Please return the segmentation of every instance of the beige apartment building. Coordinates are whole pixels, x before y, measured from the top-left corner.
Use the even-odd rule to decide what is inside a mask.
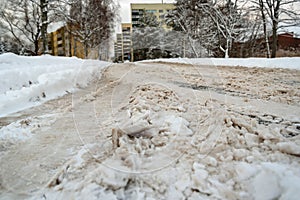
[[[138,27],[139,27],[139,19],[144,16],[142,15],[146,12],[147,13],[151,13],[156,16],[158,21],[161,22],[163,28],[169,29],[165,23],[164,22],[164,18],[166,13],[167,13],[175,8],[174,4],[164,3],[138,4],[131,3],[131,16],[132,24],[133,28]]]
[[[133,61],[133,57],[132,56],[133,52],[132,45],[132,24],[130,23],[122,23],[122,30],[123,48],[123,61],[129,60],[127,61]]]
[[[123,62],[127,60],[129,61],[133,61],[133,56],[132,58],[133,53],[132,44],[132,24],[130,23],[122,23],[121,26],[122,29],[122,33],[118,33],[116,36],[116,41],[114,44],[115,61],[121,61]]]
[[[123,61],[123,41],[122,37],[123,37],[121,33],[118,33],[116,36],[116,42],[114,44],[114,50],[115,60],[118,61]]]
[[[144,4],[136,3],[132,3],[131,6],[131,22],[133,23],[123,23],[121,24],[122,32],[117,34],[116,41],[114,45],[115,59],[117,61],[121,61],[123,62],[127,60],[132,61],[134,61],[132,43],[132,30],[139,27],[139,19],[143,17],[144,13],[151,13],[156,16],[158,21],[161,22],[161,26],[166,29],[172,29],[164,23],[164,18],[166,13],[175,8],[176,7],[172,4],[166,3],[150,3]]]

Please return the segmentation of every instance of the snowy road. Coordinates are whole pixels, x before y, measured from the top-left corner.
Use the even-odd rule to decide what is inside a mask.
[[[202,66],[198,65],[169,63],[153,63],[129,63],[113,65],[105,69],[101,78],[87,87],[76,92],[23,111],[0,118],[0,126],[8,132],[13,133],[24,132],[24,137],[17,141],[11,136],[0,140],[0,199],[187,199],[297,199],[300,195],[300,70],[255,68]]]

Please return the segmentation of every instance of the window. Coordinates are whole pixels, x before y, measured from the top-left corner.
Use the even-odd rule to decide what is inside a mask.
[[[156,10],[146,10],[147,13],[156,13],[158,11]]]
[[[64,56],[64,51],[62,50],[58,50],[58,56]]]
[[[139,10],[132,10],[132,15],[139,15]]]
[[[159,13],[163,13],[163,10],[159,10]]]
[[[130,32],[130,28],[128,27],[124,28],[123,27],[122,32]]]

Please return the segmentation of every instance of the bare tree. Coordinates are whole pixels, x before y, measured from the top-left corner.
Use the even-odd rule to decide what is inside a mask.
[[[272,58],[276,57],[276,52],[278,48],[277,46],[278,44],[278,30],[283,27],[288,26],[293,26],[298,24],[299,26],[299,15],[295,9],[291,7],[289,7],[296,3],[300,3],[300,1],[298,0],[259,0],[258,2],[254,1],[252,2],[259,6],[264,26],[264,30],[265,38],[267,46],[267,52],[268,52],[270,51],[269,48],[269,43],[268,39],[269,37],[267,33],[267,25],[266,25],[268,20],[270,21],[272,29],[271,52],[271,55],[268,53],[268,56],[272,57]]]
[[[267,58],[270,58],[270,51],[269,40],[269,36],[267,30],[267,21],[265,13],[265,6],[263,0],[259,0],[258,3],[262,19],[263,27],[263,29],[265,40],[267,54]]]
[[[41,21],[42,25],[41,26],[41,36],[43,45],[42,52],[43,54],[48,53],[48,49],[47,32],[47,27],[49,22],[48,21],[48,0],[40,0],[40,4],[39,4],[41,11]]]
[[[241,34],[243,25],[242,15],[239,9],[238,8],[238,0],[235,0],[235,2],[230,1],[232,0],[228,0],[223,4],[205,4],[204,10],[211,19],[214,24],[216,28],[216,30],[219,36],[219,47],[224,54],[225,58],[229,58],[229,52],[232,47],[233,42],[236,37],[240,34]]]
[[[5,8],[1,12],[1,17],[3,25],[12,35],[18,42],[21,45],[28,50],[32,52],[32,54],[37,55],[39,50],[39,39],[41,31],[41,13],[39,5],[36,2],[28,0],[12,0],[7,2]],[[30,48],[29,42],[33,45],[33,51],[31,47]]]
[[[172,26],[174,31],[181,31],[187,36],[182,38],[182,42],[185,47],[189,47],[192,51],[194,55],[193,57],[201,57],[202,53],[198,48],[199,46],[203,46],[208,49],[210,45],[206,42],[211,38],[213,42],[216,40],[212,39],[218,35],[212,33],[211,19],[205,14],[203,9],[205,4],[206,5],[210,4],[210,2],[206,0],[177,0],[175,4],[176,8],[168,13],[166,16],[166,21],[169,26]]]
[[[233,2],[231,0],[227,0],[223,2],[210,0],[191,0],[187,1],[183,0],[177,0],[175,6],[177,8],[168,15],[168,23],[173,25],[174,28],[184,32],[187,34],[188,41],[197,57],[201,57],[201,53],[197,52],[198,46],[196,49],[195,44],[200,44],[200,46],[206,48],[209,53],[212,49],[216,54],[221,50],[226,58],[231,54],[229,52],[235,38],[242,31],[242,17],[241,12],[237,5],[237,0]]]
[[[65,16],[70,27],[70,33],[74,36],[77,41],[81,42],[84,46],[85,57],[87,57],[89,53],[89,49],[94,48],[100,48],[102,42],[108,43],[107,41],[113,31],[114,22],[115,18],[115,13],[113,1],[107,0],[79,0],[71,2],[70,6],[71,6],[69,15]]]
[[[9,32],[11,36],[15,38],[21,46],[22,46],[28,51],[32,52],[33,55],[37,55],[40,52],[39,41],[42,41],[42,53],[47,53],[47,48],[48,44],[47,39],[47,30],[48,24],[56,19],[56,9],[61,0],[51,0],[51,2],[48,0],[11,0],[6,2],[2,6],[0,12],[0,24],[5,30]]]

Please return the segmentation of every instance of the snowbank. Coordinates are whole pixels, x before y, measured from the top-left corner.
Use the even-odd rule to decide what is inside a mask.
[[[191,59],[187,58],[165,59],[161,59],[142,61],[143,62],[162,62],[177,63],[181,63],[199,65],[206,65],[227,66],[234,66],[253,67],[274,68],[282,68],[295,69],[300,70],[300,57],[291,57],[289,58],[276,58],[272,59],[262,58],[231,58],[227,59],[223,58],[195,58]]]
[[[105,67],[109,65],[107,62],[91,60],[84,60],[76,58],[68,58],[47,56],[33,57],[27,57],[19,56],[9,53],[7,54],[0,55],[0,118],[8,114],[19,111],[23,109],[38,105],[46,101],[68,93],[73,92],[76,88],[85,86]]]

